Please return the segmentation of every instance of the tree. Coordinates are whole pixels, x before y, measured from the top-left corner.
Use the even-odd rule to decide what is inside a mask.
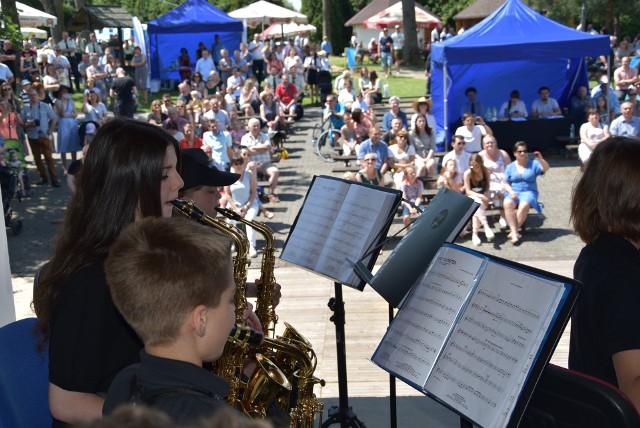
[[[18,12],[16,8],[15,0],[1,0],[0,20],[5,24],[0,30],[0,34],[3,39],[11,41],[16,50],[20,50],[22,47]]]
[[[415,13],[415,4],[414,0],[402,0],[403,16],[403,28],[405,39],[403,54],[405,64],[414,66],[423,65],[423,61],[419,51],[417,36],[417,27]]]
[[[331,40],[331,6],[332,0],[322,0],[322,18],[323,16],[322,25],[322,32],[323,36],[328,36]]]

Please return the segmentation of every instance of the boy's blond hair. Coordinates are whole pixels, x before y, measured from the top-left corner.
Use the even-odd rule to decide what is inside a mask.
[[[114,303],[125,319],[130,324],[146,345],[160,345],[172,343],[177,337],[188,314],[199,304],[214,308],[218,306],[222,294],[225,290],[228,272],[228,264],[232,263],[231,252],[232,239],[218,231],[184,218],[146,218],[133,223],[124,230],[110,250],[105,266],[107,280]]]

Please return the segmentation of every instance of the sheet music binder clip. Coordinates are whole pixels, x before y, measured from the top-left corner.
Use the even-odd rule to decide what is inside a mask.
[[[360,279],[364,281],[365,283],[370,284],[373,279],[373,274],[361,260],[354,264],[354,270]]]

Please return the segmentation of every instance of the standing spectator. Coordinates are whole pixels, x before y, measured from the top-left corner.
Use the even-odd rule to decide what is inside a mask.
[[[135,70],[134,77],[134,81],[136,88],[142,92],[142,99],[145,104],[149,103],[148,102],[148,92],[147,83],[148,73],[147,58],[145,54],[143,54],[140,47],[136,45],[131,63]]]
[[[621,106],[621,115],[612,121],[609,131],[611,135],[615,136],[636,138],[640,138],[640,118],[633,115],[633,103],[630,101],[625,101]]]
[[[262,50],[264,46],[263,42],[261,41],[260,34],[256,32],[253,39],[248,46],[248,50],[252,57],[253,62],[252,66],[254,75],[255,75],[258,82],[258,88],[264,79],[264,60],[262,56]]]
[[[67,153],[71,153],[71,162],[76,161],[77,151],[81,150],[82,146],[79,140],[77,114],[72,96],[69,92],[70,88],[62,84],[56,95],[57,102],[54,105],[54,111],[59,118],[58,125],[58,153],[60,153],[63,168],[66,176],[68,170],[67,159]]]
[[[382,35],[379,39],[379,44],[381,63],[382,66],[387,78],[391,75],[392,60],[393,40],[388,34],[388,29],[384,28],[382,31]]]
[[[16,74],[17,68],[16,66],[18,57],[17,53],[12,44],[11,40],[4,40],[2,50],[0,53],[0,61],[9,68],[9,69],[14,77]],[[16,86],[15,81],[9,81],[12,85],[15,92]]]
[[[269,192],[266,194],[270,202],[279,202],[279,199],[275,192],[277,186],[280,173],[277,167],[272,164],[271,159],[271,142],[266,134],[260,131],[261,127],[259,119],[251,118],[248,124],[250,132],[242,137],[241,144],[249,149],[250,156],[250,160],[256,163],[257,173],[267,174],[269,178]]]
[[[203,76],[209,76],[212,71],[216,71],[216,67],[214,63],[212,58],[210,58],[209,52],[204,46],[201,51],[202,57],[198,59],[196,63],[195,72],[199,72]]]
[[[135,97],[137,97],[137,90],[134,81],[131,77],[126,76],[124,69],[120,67],[116,71],[116,78],[113,80],[110,91],[110,95],[115,98],[115,114],[116,116],[133,118],[135,111]]]
[[[394,54],[396,67],[396,71],[399,75],[400,71],[400,67],[403,61],[403,50],[405,39],[404,33],[399,25],[395,25],[395,31],[392,35]]]
[[[103,51],[101,45],[97,42],[95,33],[91,32],[89,34],[89,39],[87,45],[85,49],[85,52],[91,54],[102,55]]]
[[[94,55],[90,55],[90,60],[91,64],[86,70],[87,80],[91,79],[94,83],[95,87],[100,91],[101,97],[105,97],[105,100],[108,94],[107,89],[107,85],[106,81],[107,75],[103,67],[99,65],[99,59],[97,55],[93,54]]]
[[[225,47],[221,41],[219,35],[215,33],[214,38],[214,43],[211,50],[212,57],[215,67],[218,67],[218,64],[221,58],[221,51],[226,48]],[[203,75],[205,75],[204,72]]]
[[[36,62],[36,58],[33,56],[31,50],[25,49],[22,54],[20,61],[20,70],[22,74],[23,78],[33,82],[40,78],[40,72]]]
[[[453,35],[448,29],[446,26],[444,26],[441,33],[440,34],[440,41],[445,41],[452,37],[453,37]]]
[[[80,77],[82,85],[86,87],[87,73],[87,68],[91,66],[91,63],[89,59],[90,58],[88,53],[83,52],[81,55],[81,59],[79,63],[78,64],[78,70]]]
[[[436,43],[442,40],[440,38],[440,33],[442,29],[442,24],[440,23],[438,23],[437,27],[434,28],[431,33],[431,43]]]
[[[53,131],[58,123],[58,118],[49,104],[44,103],[39,100],[37,89],[31,88],[28,92],[30,100],[30,106],[24,109],[20,118],[20,123],[26,131],[28,137],[29,145],[41,179],[38,185],[44,185],[49,183],[41,156],[44,156],[47,166],[52,187],[60,187],[52,156],[52,139]]]
[[[58,48],[60,48],[62,53],[68,60],[70,64],[70,73],[75,83],[76,90],[80,91],[81,87],[80,86],[81,77],[78,68],[78,60],[76,56],[77,45],[73,39],[69,38],[69,34],[66,30],[62,34],[62,40],[58,44]]]
[[[324,35],[322,40],[320,48],[326,52],[329,56],[333,55],[331,42],[329,40],[328,36]]]
[[[99,101],[98,95],[92,90],[89,90],[84,103],[82,109],[85,114],[85,122],[95,122],[100,126],[104,124],[108,119],[108,115],[106,105]]]

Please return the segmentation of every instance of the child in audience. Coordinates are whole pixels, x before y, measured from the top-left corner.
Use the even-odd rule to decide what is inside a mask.
[[[145,404],[164,411],[178,423],[190,423],[228,406],[224,399],[230,387],[226,381],[202,368],[203,361],[214,361],[220,357],[235,321],[235,288],[231,250],[232,240],[228,235],[185,218],[152,218],[148,217],[132,223],[124,230],[110,250],[105,266],[107,280],[114,303],[127,322],[145,343],[140,355],[141,362],[127,367],[116,376],[109,389],[103,410],[104,415],[112,413],[117,406],[124,403]]]

